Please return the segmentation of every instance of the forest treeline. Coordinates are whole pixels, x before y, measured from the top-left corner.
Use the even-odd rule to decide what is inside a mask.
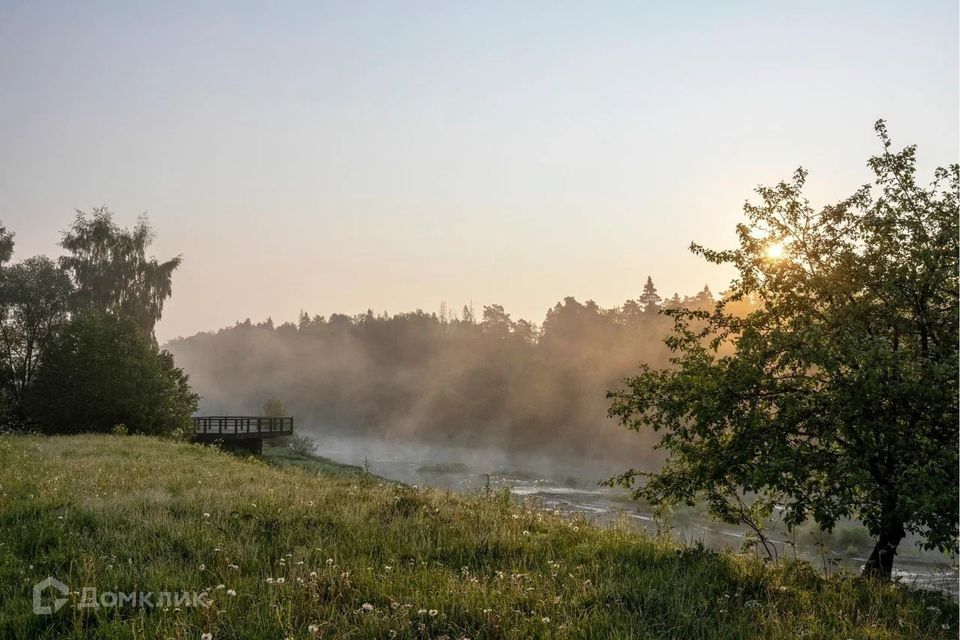
[[[459,313],[449,312],[444,304],[435,312],[316,316],[302,313],[298,323],[241,322],[230,328],[173,340],[166,347],[190,376],[192,386],[201,396],[201,411],[216,413],[258,412],[265,399],[277,397],[300,422],[322,430],[437,442],[593,457],[636,458],[649,452],[649,444],[618,428],[606,416],[609,404],[605,393],[644,362],[656,367],[667,365],[669,353],[662,340],[674,322],[659,312],[666,307],[713,308],[716,300],[707,287],[696,295],[662,300],[650,278],[639,297],[610,310],[568,297],[549,310],[541,325],[511,318],[501,305],[490,305],[477,312],[468,306]]]

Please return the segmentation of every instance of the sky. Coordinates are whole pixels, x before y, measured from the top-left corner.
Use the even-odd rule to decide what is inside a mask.
[[[0,0],[0,221],[16,234],[16,261],[36,254],[59,255],[58,241],[76,211],[106,204],[126,226],[146,211],[158,235],[152,248],[159,258],[183,255],[157,336],[162,340],[234,324],[243,319],[295,320],[301,309],[313,314],[424,310],[500,303],[515,316],[540,322],[548,308],[567,295],[611,307],[638,296],[648,274],[663,294],[723,289],[731,274],[688,253],[691,240],[718,248],[731,246],[744,202],[756,186],[788,178],[800,164],[810,171],[808,195],[815,206],[844,197],[871,178],[864,161],[880,149],[872,123],[884,117],[896,144],[917,144],[922,172],[958,160],[958,2],[875,2],[363,2],[61,2]]]

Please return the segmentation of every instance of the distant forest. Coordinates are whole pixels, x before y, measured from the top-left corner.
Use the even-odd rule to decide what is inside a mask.
[[[549,310],[541,326],[513,318],[499,305],[484,306],[480,315],[467,306],[458,314],[442,305],[439,311],[375,315],[372,311],[353,317],[336,313],[328,318],[302,313],[298,324],[243,321],[232,327],[173,340],[166,346],[189,376],[193,387],[201,396],[201,412],[257,414],[266,399],[279,399],[300,424],[326,432],[393,437],[440,443],[632,461],[647,458],[651,442],[618,427],[607,415],[606,393],[643,363],[659,368],[668,364],[669,351],[662,341],[674,322],[659,311],[670,306],[711,310],[716,303],[708,287],[694,296],[662,300],[649,277],[640,297],[612,310],[568,297]]]

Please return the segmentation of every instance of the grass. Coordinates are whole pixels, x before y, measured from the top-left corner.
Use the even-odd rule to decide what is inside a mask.
[[[437,475],[458,474],[464,474],[469,472],[470,470],[466,464],[458,462],[449,462],[445,463],[440,463],[428,464],[418,467],[417,472],[421,474],[433,474]]]
[[[240,458],[208,448],[141,437],[91,436],[64,437],[0,436],[0,638],[134,638],[219,639],[338,638],[705,638],[956,638],[958,617],[956,604],[940,595],[840,576],[823,579],[806,564],[763,565],[754,558],[679,546],[620,528],[599,528],[528,505],[513,506],[505,493],[470,496],[400,486],[342,468],[317,472]],[[121,592],[210,591],[211,607],[74,608],[83,586]],[[73,588],[72,605],[43,617],[31,611],[31,586],[51,574]]]
[[[315,474],[323,474],[336,476],[361,474],[364,470],[358,466],[340,464],[322,456],[296,451],[287,446],[272,446],[264,443],[261,459],[266,463],[279,467],[296,467]]]

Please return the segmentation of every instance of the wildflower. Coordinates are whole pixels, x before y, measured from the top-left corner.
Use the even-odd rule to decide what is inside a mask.
[[[199,566],[199,570],[202,571],[204,571],[206,568],[205,564],[200,564]]]
[[[426,614],[427,610],[425,609],[418,609],[418,615],[422,615]]]
[[[317,572],[313,571],[309,574],[311,578],[317,578]]]
[[[311,634],[316,635],[319,631],[319,625],[315,624],[312,624],[308,625],[308,632]]]
[[[361,609],[366,612],[369,612],[374,610],[374,606],[372,604],[368,603],[364,603],[361,605]]]
[[[326,561],[326,563],[329,567],[329,565],[333,565],[334,561],[332,558],[328,558]]]
[[[202,633],[200,637],[200,640],[213,640],[213,635],[210,633]]]
[[[428,615],[431,617],[435,617],[438,613],[438,611],[434,609],[430,609],[432,610],[429,610]]]
[[[223,584],[219,584],[215,587],[217,590],[221,590],[225,589],[225,585]]]
[[[281,585],[285,583],[285,579],[284,577],[280,577],[276,579],[276,583]]]
[[[550,618],[545,616],[540,620],[545,624],[546,624],[550,622]]]
[[[529,536],[530,534],[531,533],[527,530],[525,530],[522,532],[524,536]]]
[[[228,589],[226,592],[228,596],[235,597],[237,594],[237,592],[233,589]]]
[[[273,584],[274,582],[274,578],[271,577],[267,577],[266,579],[266,583],[269,584]]]
[[[210,518],[210,513],[205,513],[207,512],[203,513],[203,517],[206,518]]]
[[[234,564],[229,564],[228,567],[229,568],[233,570],[239,570],[240,567],[238,565]]]

